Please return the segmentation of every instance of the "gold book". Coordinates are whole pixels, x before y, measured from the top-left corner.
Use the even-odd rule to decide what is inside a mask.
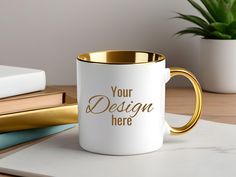
[[[6,132],[22,130],[29,129],[45,127],[49,126],[67,124],[74,123],[78,122],[78,114],[77,103],[75,99],[67,97],[65,103],[60,106],[55,106],[57,107],[39,109],[8,114],[0,115],[0,132]]]

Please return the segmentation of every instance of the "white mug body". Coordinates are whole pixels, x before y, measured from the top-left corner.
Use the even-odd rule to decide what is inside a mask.
[[[129,155],[152,152],[159,149],[163,143],[163,136],[166,131],[166,125],[164,117],[165,109],[165,82],[169,79],[170,75],[169,69],[165,69],[165,60],[154,62],[143,63],[125,64],[96,63],[77,60],[77,89],[79,116],[79,141],[82,148],[88,151],[104,154],[117,155]]]

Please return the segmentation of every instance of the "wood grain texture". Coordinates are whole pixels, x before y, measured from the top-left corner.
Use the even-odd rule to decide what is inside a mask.
[[[236,94],[220,94],[204,92],[203,95],[203,106],[202,119],[219,122],[225,123],[236,124]],[[168,88],[166,94],[166,112],[180,114],[184,114],[191,115],[194,109],[195,99],[195,95],[193,89],[187,88]],[[34,144],[42,141],[49,138],[43,138],[45,139],[38,140],[20,145],[0,152],[0,159],[7,155],[9,155],[19,150],[27,147]],[[76,98],[76,86],[51,86],[51,87],[66,91],[67,95]],[[0,174],[0,177],[6,177],[10,175]]]
[[[203,106],[202,119],[206,119],[212,121],[220,122],[225,123],[236,124],[236,94],[220,94],[205,92],[203,92]],[[166,101],[166,111],[171,113],[184,114],[191,115],[194,109],[195,98],[194,91],[191,89],[185,88],[181,88],[177,89],[169,88],[168,90],[167,88]]]

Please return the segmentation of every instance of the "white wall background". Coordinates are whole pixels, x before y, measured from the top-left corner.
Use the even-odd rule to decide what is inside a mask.
[[[116,49],[132,49],[145,50],[164,53],[168,58],[167,62],[168,66],[179,66],[187,68],[197,75],[198,71],[199,38],[184,37],[180,38],[173,37],[174,33],[191,24],[177,20],[169,19],[175,15],[174,11],[196,14],[196,11],[190,6],[186,0],[0,0],[0,64],[27,67],[37,68],[45,70],[47,75],[47,84],[52,85],[67,84],[71,85],[76,83],[76,65],[75,67],[76,56],[80,53],[97,50]],[[174,83],[181,86],[184,82],[181,79]]]

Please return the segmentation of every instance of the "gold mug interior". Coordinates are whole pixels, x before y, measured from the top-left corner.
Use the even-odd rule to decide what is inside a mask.
[[[81,61],[94,63],[109,64],[137,64],[153,62],[157,62],[165,60],[165,56],[161,54],[157,53],[146,52],[142,51],[97,51],[99,52],[94,52],[82,54],[77,57],[77,59]]]

